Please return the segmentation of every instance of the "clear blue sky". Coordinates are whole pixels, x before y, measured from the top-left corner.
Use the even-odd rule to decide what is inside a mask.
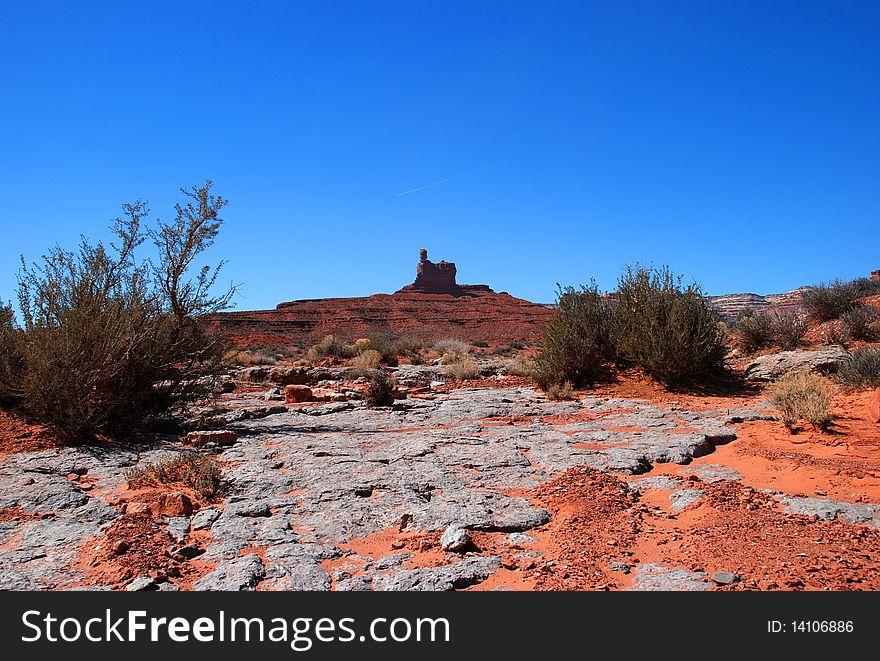
[[[229,259],[225,277],[243,284],[238,309],[270,307],[285,299],[390,292],[412,280],[420,246],[433,258],[457,261],[460,282],[487,284],[536,301],[552,301],[556,282],[575,284],[595,277],[603,289],[612,288],[622,265],[635,260],[666,265],[703,283],[708,293],[783,291],[829,278],[863,276],[880,263],[880,3],[845,1],[482,2],[58,2],[1,0],[0,16],[0,298],[12,297],[19,253],[35,259],[54,241],[72,247],[80,233],[100,239],[122,203],[143,196],[157,215],[168,217],[177,188],[211,178],[230,203],[214,256]],[[454,176],[447,182],[409,194],[398,194]]]

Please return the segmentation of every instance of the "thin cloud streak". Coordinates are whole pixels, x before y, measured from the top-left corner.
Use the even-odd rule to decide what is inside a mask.
[[[462,177],[470,173],[469,172],[442,179],[426,185],[397,194],[396,197],[402,197],[419,191],[439,185]]]

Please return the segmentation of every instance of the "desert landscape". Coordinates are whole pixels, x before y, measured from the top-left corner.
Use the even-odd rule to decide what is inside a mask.
[[[456,264],[431,261],[423,248],[413,282],[393,294],[287,302],[267,311],[208,311],[210,337],[224,339],[224,352],[208,391],[189,401],[184,412],[132,435],[117,433],[78,434],[7,404],[0,417],[0,590],[331,590],[341,591],[536,590],[877,590],[880,586],[880,290],[877,273],[856,281],[804,287],[788,294],[703,297],[647,268],[630,271],[616,291],[561,289],[556,304],[534,303],[456,280]],[[662,336],[657,359],[627,353],[620,318],[631,303],[627,287],[665,293],[655,305],[674,334]],[[699,316],[694,327],[718,340],[710,370],[685,378],[691,365],[668,367],[666,348],[687,344],[671,310],[680,303]],[[608,322],[614,351],[595,329]],[[645,347],[655,341],[643,324]]]

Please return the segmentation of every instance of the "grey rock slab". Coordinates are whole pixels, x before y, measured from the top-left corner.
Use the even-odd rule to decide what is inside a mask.
[[[220,515],[220,511],[212,508],[201,510],[192,517],[191,526],[193,530],[201,530],[210,528],[214,522]]]
[[[808,370],[826,373],[835,371],[839,363],[848,357],[848,353],[840,347],[831,347],[817,350],[784,351],[759,357],[745,367],[745,379],[753,381],[772,381],[789,372],[796,370]]]
[[[673,490],[678,489],[682,482],[680,478],[664,475],[655,475],[630,481],[629,486],[634,489],[641,491],[648,490]]]
[[[190,522],[189,518],[183,517],[168,517],[166,519],[168,531],[176,541],[183,542],[186,538],[190,531]]]
[[[683,472],[696,475],[706,482],[737,481],[742,479],[742,475],[732,468],[719,464],[701,464],[703,465],[687,467]]]
[[[250,554],[220,562],[215,570],[198,580],[193,586],[196,591],[253,591],[265,574],[265,569],[259,557],[255,554]]]
[[[469,558],[439,567],[396,571],[390,574],[381,574],[373,577],[373,589],[377,591],[446,591],[465,588],[485,580],[500,567],[500,560],[498,556],[484,556]]]
[[[697,502],[702,497],[704,493],[702,490],[692,489],[683,489],[670,494],[671,509],[677,511]]]
[[[635,577],[629,589],[635,591],[703,591],[710,590],[712,586],[706,579],[706,574],[702,572],[691,572],[681,568],[672,568],[657,564],[642,564],[635,567]]]
[[[816,516],[824,520],[832,520],[837,519],[850,524],[860,524],[867,523],[874,527],[880,527],[880,504],[861,504],[807,497],[793,497],[785,495],[780,495],[775,498],[782,503],[785,512],[807,516]]]

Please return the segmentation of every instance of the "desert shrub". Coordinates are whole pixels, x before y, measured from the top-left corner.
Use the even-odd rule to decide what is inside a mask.
[[[797,370],[784,375],[770,387],[770,401],[780,412],[784,422],[789,428],[793,428],[799,420],[804,420],[815,428],[824,430],[831,422],[831,395],[823,377],[817,374],[804,370]]]
[[[513,353],[513,349],[508,346],[499,346],[494,349],[492,353],[497,356],[509,356]]]
[[[472,346],[479,348],[487,348],[489,347],[489,343],[485,340],[479,339],[471,341]]]
[[[379,352],[373,349],[366,349],[353,358],[351,361],[352,366],[359,370],[364,372],[377,369],[380,365],[382,356]]]
[[[727,352],[718,315],[709,306],[699,285],[693,283],[683,288],[681,276],[676,276],[666,267],[656,270],[630,266],[619,280],[616,298],[610,318],[610,338],[619,360],[642,367],[647,373],[669,385],[675,385],[723,371]]]
[[[561,384],[555,383],[550,384],[546,390],[546,394],[551,400],[558,401],[563,401],[572,400],[576,398],[574,390],[571,383],[567,381]]]
[[[0,404],[9,405],[13,403],[20,394],[20,379],[22,363],[21,331],[16,327],[14,313],[11,307],[5,304],[0,299]]]
[[[851,340],[872,342],[880,339],[880,312],[872,306],[863,304],[858,304],[841,315],[840,320],[842,332]]]
[[[806,318],[802,315],[795,312],[777,314],[772,321],[772,327],[774,343],[784,350],[791,350],[795,349],[801,345],[809,328]]]
[[[394,401],[394,397],[393,393],[395,385],[393,380],[383,369],[376,369],[371,378],[365,396],[366,406],[373,407],[388,406],[392,405]]]
[[[732,332],[736,346],[745,353],[750,354],[773,345],[774,341],[774,328],[773,319],[767,313],[756,313],[752,308],[747,308],[738,315]]]
[[[444,374],[448,377],[452,379],[461,381],[474,379],[479,377],[481,373],[480,367],[475,359],[469,354],[444,354],[444,358],[454,356],[454,359],[450,359],[445,362]]]
[[[851,390],[869,388],[880,388],[880,348],[864,348],[856,349],[846,358],[838,364],[835,378],[843,387]]]
[[[220,369],[221,343],[207,328],[208,316],[229,306],[234,287],[217,296],[211,294],[220,269],[203,266],[192,274],[194,264],[214,241],[222,224],[219,213],[227,201],[210,194],[211,181],[201,187],[181,190],[190,200],[176,206],[176,218],[169,223],[158,221],[151,230],[144,227],[149,210],[144,202],[124,205],[125,216],[114,223],[115,242],[94,244],[83,238],[75,253],[55,246],[39,263],[27,264],[24,260],[17,280],[21,316],[20,375],[14,404],[38,420],[53,422],[66,430],[82,435],[98,433],[123,434],[146,427],[198,399],[211,395]],[[154,261],[136,258],[136,249],[149,237],[156,244],[158,258]]]
[[[543,343],[534,362],[534,379],[545,391],[551,384],[561,384],[567,381],[576,386],[588,385],[596,382],[605,372],[612,353],[608,335],[608,308],[595,283],[579,288],[567,287],[558,289],[556,311],[545,332]]]
[[[389,365],[397,365],[397,349],[395,345],[381,337],[359,338],[355,343],[356,354],[361,354],[372,351],[378,353],[380,358],[380,362]]]
[[[222,480],[222,471],[216,462],[208,456],[192,451],[184,451],[169,459],[141,467],[132,468],[125,471],[125,477],[130,487],[136,488],[148,486],[179,485],[189,488],[207,500],[211,500],[219,494]]]
[[[321,341],[314,345],[309,350],[309,355],[316,358],[339,358],[346,359],[351,358],[358,353],[356,345],[351,344],[347,344],[332,335],[327,335]]]
[[[822,322],[838,319],[846,312],[854,308],[859,300],[868,296],[880,293],[880,284],[863,278],[850,281],[842,281],[837,279],[827,284],[821,283],[802,292],[802,301],[809,316],[815,321]]]
[[[525,346],[524,344],[518,341],[511,341],[508,346],[513,350],[516,351],[524,350]]]

